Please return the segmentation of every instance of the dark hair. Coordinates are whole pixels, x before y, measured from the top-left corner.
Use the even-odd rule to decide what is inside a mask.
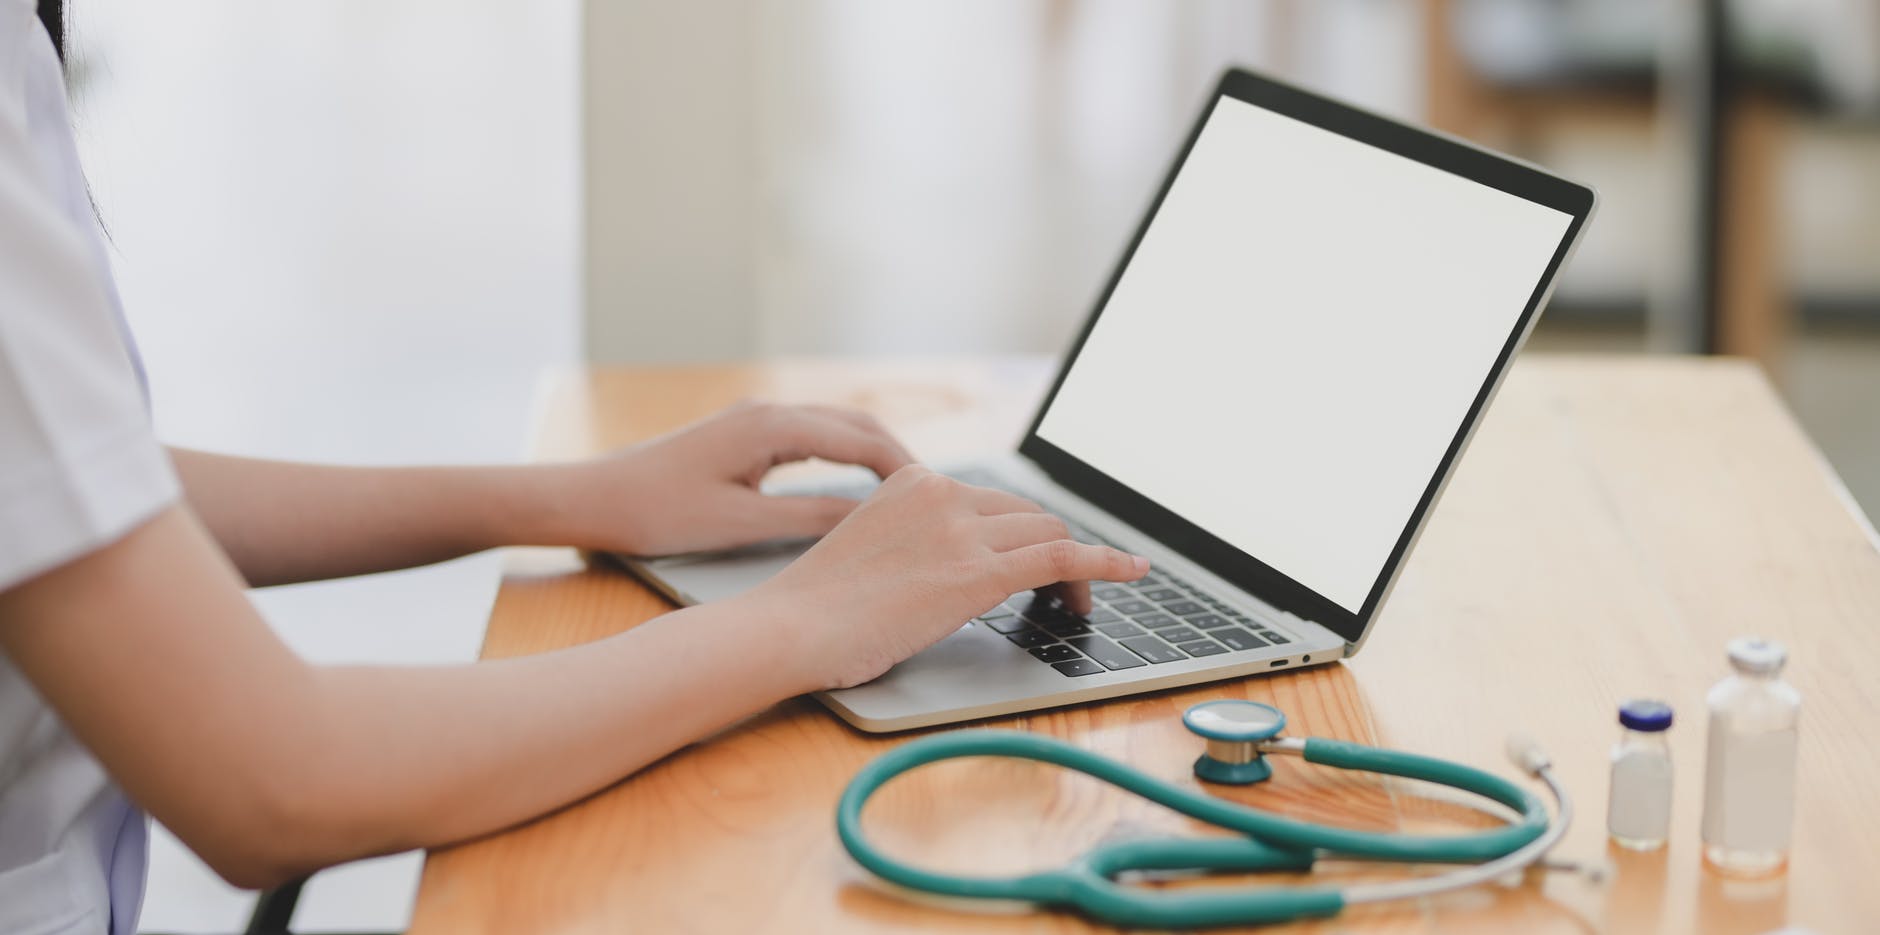
[[[51,38],[62,63],[66,54],[66,34],[64,0],[37,0],[37,11],[39,19]]]
[[[66,21],[66,0],[37,0],[36,4],[38,17],[53,43],[62,67],[66,64],[68,41],[68,31]],[[102,217],[88,184],[86,188],[87,197],[90,201],[94,217],[98,218],[100,229],[109,240],[109,233],[103,226]]]

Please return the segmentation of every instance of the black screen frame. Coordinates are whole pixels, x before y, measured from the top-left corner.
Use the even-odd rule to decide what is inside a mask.
[[[1538,313],[1557,274],[1591,214],[1597,197],[1591,188],[1466,143],[1377,115],[1242,69],[1230,68],[1223,74],[1070,349],[1019,446],[1019,451],[1065,489],[1091,502],[1226,581],[1282,610],[1324,626],[1351,644],[1361,640],[1493,392]],[[1221,98],[1233,98],[1565,213],[1572,219],[1507,338],[1361,606],[1353,612],[1165,508],[1040,437],[1037,432]]]

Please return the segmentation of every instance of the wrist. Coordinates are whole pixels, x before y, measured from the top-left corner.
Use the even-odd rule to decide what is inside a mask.
[[[452,557],[510,545],[536,544],[532,531],[541,525],[543,510],[531,468],[516,466],[446,466],[379,470],[382,521],[438,544]]]
[[[585,546],[585,532],[581,525],[581,487],[583,482],[576,463],[552,463],[531,465],[521,469],[521,476],[515,485],[522,508],[519,513],[514,544],[548,546]]]
[[[806,613],[811,603],[786,593],[780,593],[768,586],[761,586],[741,595],[700,607],[722,614],[734,645],[758,648],[751,656],[762,661],[766,679],[776,686],[782,699],[832,688],[828,654],[817,647]]]
[[[604,541],[594,532],[597,495],[589,491],[593,486],[591,465],[587,461],[529,465],[501,470],[514,473],[503,480],[498,509],[505,516],[503,545],[568,546],[589,549],[619,549],[622,536],[619,531]]]

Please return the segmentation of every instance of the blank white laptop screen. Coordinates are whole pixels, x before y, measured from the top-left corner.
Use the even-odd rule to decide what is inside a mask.
[[[1218,102],[1039,426],[1039,437],[1348,610],[1358,612],[1572,221],[1570,215],[1226,96]]]

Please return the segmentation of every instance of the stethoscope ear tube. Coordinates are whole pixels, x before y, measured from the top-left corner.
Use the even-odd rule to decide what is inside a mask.
[[[1060,740],[1014,731],[984,730],[939,734],[909,742],[868,763],[845,788],[837,807],[837,833],[847,852],[871,873],[902,887],[945,896],[1008,900],[1072,907],[1109,922],[1132,926],[1185,927],[1262,923],[1336,914],[1347,902],[1373,901],[1383,894],[1418,895],[1393,883],[1344,891],[1327,887],[1156,891],[1116,884],[1112,877],[1129,870],[1186,869],[1204,871],[1309,869],[1317,856],[1412,862],[1501,863],[1518,852],[1532,851],[1548,825],[1545,807],[1535,795],[1497,776],[1447,761],[1331,740],[1288,741],[1282,748],[1324,765],[1431,781],[1488,797],[1519,812],[1517,821],[1499,828],[1449,836],[1405,836],[1331,827],[1285,818],[1177,786]],[[1243,838],[1126,841],[1101,845],[1067,868],[1015,877],[966,877],[928,871],[899,862],[876,850],[861,832],[861,815],[868,798],[890,779],[926,764],[966,756],[1003,756],[1046,762],[1083,772],[1187,815],[1247,835]],[[1472,870],[1405,882],[1404,887],[1450,889]]]

